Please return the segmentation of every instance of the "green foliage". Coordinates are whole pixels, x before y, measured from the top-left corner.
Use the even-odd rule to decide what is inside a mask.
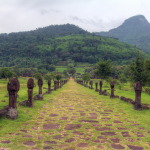
[[[68,70],[67,70],[69,74],[73,76],[76,72],[76,70],[73,66],[73,68],[68,68]]]
[[[42,64],[37,67],[40,71],[42,69],[43,70],[44,69],[51,72],[54,71],[55,71],[55,66],[54,65]]]
[[[120,73],[119,79],[121,82],[122,83],[127,83],[127,77],[122,73],[121,75]]]
[[[53,78],[51,73],[47,73],[49,74],[44,75],[44,79],[48,81],[48,80],[52,80],[52,78]]]
[[[62,76],[61,74],[56,74],[55,78],[57,79],[55,80],[61,80]]]
[[[33,75],[34,78],[38,80],[38,79],[42,79],[42,74],[41,73],[37,73]]]
[[[96,64],[96,68],[95,73],[96,76],[101,78],[104,79],[108,78],[111,74],[112,71],[111,66],[112,68],[111,63],[109,60],[105,60],[107,61],[100,61]]]
[[[82,80],[87,81],[89,81],[91,79],[91,75],[88,73],[87,73],[83,75]]]
[[[33,74],[38,73],[38,72],[37,68],[22,68],[14,67],[12,68],[13,72],[14,72],[19,76],[25,76],[23,77],[29,76],[30,78]]]
[[[147,82],[148,77],[148,73],[145,66],[144,58],[139,56],[140,57],[137,57],[135,61],[130,64],[130,70],[131,76],[130,77],[133,82],[138,82],[139,81],[144,84],[145,83]]]
[[[9,69],[11,68],[4,67],[6,68],[1,68],[0,71],[0,78],[1,78],[4,79],[2,78],[6,79],[16,76],[16,74]]]
[[[69,71],[65,70],[64,69],[63,74],[66,78],[67,77],[69,76],[68,72]]]
[[[51,72],[50,75],[52,80],[54,81],[56,77],[57,72],[56,74],[56,72]]]
[[[0,67],[6,67],[27,68],[38,68],[41,73],[47,73],[50,71],[54,71],[54,65],[61,64],[62,61],[64,64],[73,62],[74,67],[77,62],[84,63],[88,63],[93,64],[100,60],[105,60],[110,59],[116,64],[123,64],[128,63],[131,59],[135,58],[139,50],[134,47],[128,45],[120,42],[114,39],[110,38],[95,36],[83,30],[76,26],[67,24],[68,25],[52,26],[38,29],[34,31],[24,32],[5,34],[0,34],[0,53],[4,55],[0,55]]]

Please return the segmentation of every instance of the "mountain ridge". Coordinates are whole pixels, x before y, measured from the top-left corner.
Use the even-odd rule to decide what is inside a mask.
[[[150,24],[147,20],[143,15],[138,15],[131,17],[125,20],[121,25],[116,28],[112,29],[107,32],[95,32],[96,35],[99,35],[109,37],[117,38],[119,41],[124,42],[128,44],[131,44],[141,49],[146,52],[150,53]]]
[[[50,26],[38,29],[34,31],[22,32],[6,34],[0,34],[0,67],[12,67],[14,66],[19,68],[24,67],[37,67],[44,63],[44,66],[51,65],[55,65],[62,61],[67,61],[71,60],[75,62],[84,63],[95,63],[100,60],[105,60],[110,59],[116,64],[126,64],[130,62],[134,58],[135,58],[138,53],[145,54],[133,46],[120,42],[112,38],[108,38],[94,35],[74,25],[66,24],[64,25],[58,25]]]

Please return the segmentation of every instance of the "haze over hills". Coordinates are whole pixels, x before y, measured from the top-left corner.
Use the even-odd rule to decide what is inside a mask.
[[[139,48],[146,52],[150,53],[150,24],[147,20],[143,15],[136,15],[138,16],[134,16],[124,21],[124,23],[118,27],[110,30],[111,31],[105,32],[97,32],[94,34],[108,37],[113,37],[118,39],[123,42],[134,45]]]
[[[0,66],[3,67],[14,67],[12,66],[19,67],[38,67],[45,64],[45,66],[54,64],[55,65],[60,64],[60,62],[67,62],[71,60],[75,62],[86,63],[95,63],[99,60],[104,60],[108,59],[112,60],[115,64],[125,64],[130,62],[139,53],[143,54],[143,52],[134,47],[124,43],[118,41],[112,38],[108,38],[94,35],[82,29],[77,26],[69,24],[63,25],[55,25],[37,29],[33,31],[13,33],[7,34],[0,34]]]

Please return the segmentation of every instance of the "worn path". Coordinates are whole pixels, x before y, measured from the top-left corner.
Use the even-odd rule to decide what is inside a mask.
[[[50,103],[45,105],[43,107],[40,111],[37,120],[34,120],[36,124],[28,130],[28,123],[25,124],[19,132],[14,134],[10,133],[9,137],[12,137],[5,140],[1,140],[3,144],[8,144],[9,149],[19,149],[26,150],[24,149],[39,150],[43,149],[66,150],[75,150],[84,149],[91,150],[104,149],[108,150],[113,149],[120,149],[135,150],[150,149],[149,145],[146,139],[150,134],[150,132],[139,126],[141,125],[129,118],[129,114],[125,113],[121,108],[114,109],[114,104],[119,106],[118,101],[110,102],[113,100],[108,100],[109,98],[105,101],[104,97],[94,94],[93,95],[94,91],[87,89],[76,83],[72,80],[70,80],[56,97]],[[14,141],[18,140],[21,145],[16,147]],[[49,104],[53,102],[52,106]]]

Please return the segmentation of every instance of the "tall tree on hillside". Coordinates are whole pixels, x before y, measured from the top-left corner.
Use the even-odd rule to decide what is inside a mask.
[[[142,109],[141,100],[142,87],[147,81],[148,77],[148,73],[146,67],[145,62],[143,57],[138,56],[135,61],[130,64],[130,76],[131,80],[135,83],[134,87],[136,96],[135,97],[135,104],[134,108],[137,110],[141,110]]]
[[[99,61],[96,65],[95,75],[100,78],[102,79],[106,79],[110,76],[112,72],[112,69],[111,62],[108,60],[104,61]],[[100,81],[100,89],[101,89],[99,93],[100,95],[102,91],[103,81]]]
[[[112,68],[111,62],[108,60],[105,61],[99,61],[96,65],[95,75],[98,77],[100,77],[102,79],[106,79],[111,75],[112,71],[111,67]]]

